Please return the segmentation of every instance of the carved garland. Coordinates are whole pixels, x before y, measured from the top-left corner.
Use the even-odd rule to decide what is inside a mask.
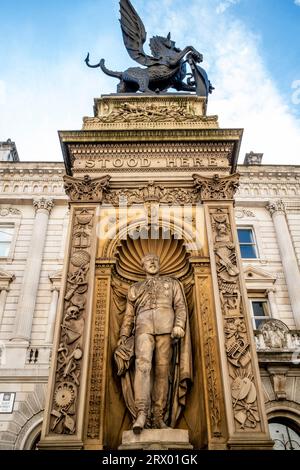
[[[249,334],[246,326],[243,302],[241,296],[241,287],[239,278],[240,272],[237,265],[237,259],[236,248],[233,239],[231,230],[229,210],[226,208],[210,209],[210,216],[214,239],[214,248],[216,259],[217,275],[223,316],[225,337],[225,345],[228,363],[231,386],[232,404],[234,412],[234,417],[239,426],[240,430],[247,428],[255,429],[260,421],[257,400],[257,391],[254,381],[253,370],[251,360]]]
[[[55,384],[51,415],[50,428],[53,433],[60,434],[74,434],[76,430],[76,417],[78,409],[78,398],[81,376],[82,361],[84,354],[84,334],[86,318],[86,306],[88,287],[88,278],[91,261],[90,250],[95,211],[94,209],[75,210],[72,238],[72,245],[64,301],[64,310],[61,328],[57,359]]]

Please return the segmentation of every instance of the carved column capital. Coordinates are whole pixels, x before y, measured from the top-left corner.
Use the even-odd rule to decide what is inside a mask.
[[[92,179],[89,175],[85,175],[84,178],[76,178],[68,176],[64,176],[64,186],[66,193],[69,197],[72,202],[102,202],[104,193],[108,190],[109,184],[111,177],[108,175],[98,178]]]
[[[271,201],[267,204],[266,208],[270,213],[272,217],[275,213],[280,213],[284,214],[286,213],[286,209],[285,204],[283,201],[284,200],[278,200],[276,201]]]
[[[52,199],[50,198],[46,198],[42,197],[40,198],[35,198],[33,201],[33,205],[35,209],[36,212],[42,210],[46,210],[50,214],[51,211],[54,206],[54,203]]]
[[[239,187],[239,182],[240,176],[238,173],[224,177],[221,177],[216,174],[211,178],[205,177],[201,175],[196,174],[192,175],[194,182],[195,189],[200,192],[200,196],[202,200],[228,200],[233,199],[234,195]]]

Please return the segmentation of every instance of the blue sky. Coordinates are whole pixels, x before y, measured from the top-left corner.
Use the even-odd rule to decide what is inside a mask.
[[[216,89],[210,98],[209,114],[219,114],[221,127],[243,127],[245,131],[240,161],[249,150],[264,152],[264,163],[300,163],[300,33],[300,0],[170,0],[132,0],[148,31],[148,39],[154,34],[166,34],[170,31],[180,48],[190,44],[203,53],[205,66]],[[80,129],[83,116],[92,114],[93,99],[103,94],[115,92],[117,81],[104,75],[98,70],[87,69],[83,61],[89,50],[92,62],[104,57],[110,69],[121,70],[133,65],[123,45],[118,19],[118,0],[0,0],[0,141],[9,138],[15,141],[22,160],[62,160],[57,133],[57,129]]]

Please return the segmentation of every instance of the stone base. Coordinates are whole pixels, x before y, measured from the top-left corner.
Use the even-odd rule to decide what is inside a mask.
[[[193,447],[189,441],[189,435],[187,430],[175,429],[145,429],[139,434],[134,434],[133,431],[124,431],[122,437],[122,443],[118,449],[121,450],[158,450],[181,449],[193,449]]]

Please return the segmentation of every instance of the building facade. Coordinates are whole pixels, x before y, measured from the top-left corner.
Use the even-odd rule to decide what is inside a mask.
[[[69,210],[63,183],[65,168],[64,163],[39,163],[20,162],[17,158],[3,158],[0,162],[0,412],[0,449],[33,449],[40,437],[54,331],[68,228]],[[242,180],[236,198],[235,215],[256,344],[267,412],[272,436],[277,448],[300,448],[300,273],[300,166],[266,165],[262,164],[262,155],[251,153],[246,155],[244,164],[237,167]]]

